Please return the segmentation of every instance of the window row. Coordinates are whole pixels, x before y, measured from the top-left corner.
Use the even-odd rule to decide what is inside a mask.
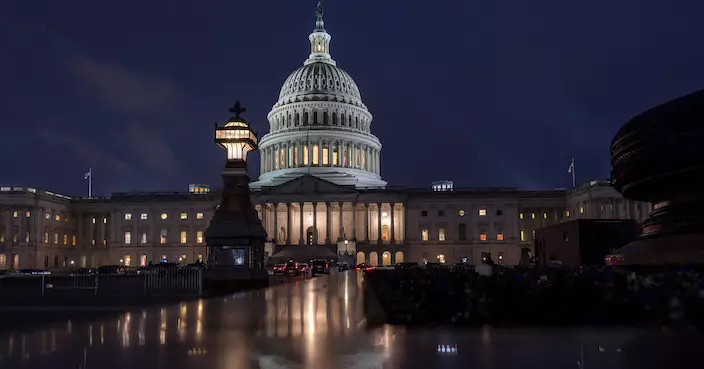
[[[310,115],[308,111],[304,111],[302,115],[298,112],[278,115],[273,118],[271,130],[276,131],[280,129],[312,124],[313,125],[321,124],[326,125],[337,125],[352,128],[359,129],[365,132],[370,132],[368,120],[362,118],[360,123],[360,117],[347,114],[334,112],[330,114],[324,110],[321,115],[315,110]],[[338,85],[339,88],[339,80]]]
[[[168,229],[160,229],[159,242],[161,244],[166,244],[168,241]],[[125,231],[123,236],[124,244],[132,244],[133,231]],[[189,242],[188,239],[188,231],[180,231],[180,235],[179,240],[181,244],[185,244]],[[197,231],[195,241],[196,244],[203,244],[204,240],[203,231]],[[141,232],[139,240],[139,244],[147,244],[147,232]]]
[[[482,208],[478,210],[478,216],[482,217],[487,216],[487,209],[483,208]],[[465,210],[459,210],[457,214],[458,214],[459,217],[463,217],[467,214]],[[420,212],[422,217],[427,217],[428,215],[428,210],[424,210]],[[438,210],[438,216],[440,217],[444,217],[445,215],[445,211],[443,210]],[[503,214],[503,210],[501,209],[497,209],[496,211],[496,215],[498,216],[502,216]]]
[[[120,264],[127,267],[134,266],[132,262],[132,256],[129,254],[125,254],[120,260]],[[147,261],[147,255],[142,253],[139,257],[139,266],[144,267],[150,265],[150,262]],[[186,254],[182,254],[184,255],[179,256],[178,261],[180,263],[187,263],[188,259]],[[161,255],[161,263],[168,263],[167,255]],[[197,261],[201,263],[205,262],[204,261],[203,256],[204,255],[200,254],[197,257]]]
[[[458,227],[458,241],[467,241],[467,230],[465,224],[460,224]],[[443,226],[438,229],[438,241],[446,241],[446,230]],[[425,242],[429,241],[429,228],[421,228],[421,240]],[[483,230],[480,230],[479,237],[480,241],[488,241],[487,231]],[[503,230],[499,229],[496,234],[496,241],[504,241],[504,235]]]
[[[182,220],[186,220],[190,217],[189,216],[187,212],[181,212],[180,215],[180,219]],[[202,212],[197,212],[196,215],[196,219],[201,221],[204,217],[204,213]],[[140,220],[147,220],[148,218],[148,214],[146,213],[142,213],[138,216]],[[130,213],[125,213],[124,216],[124,220],[132,220],[133,218],[132,214]],[[164,220],[168,219],[168,213],[161,213],[160,217],[163,221]],[[95,223],[95,217],[92,222]]]

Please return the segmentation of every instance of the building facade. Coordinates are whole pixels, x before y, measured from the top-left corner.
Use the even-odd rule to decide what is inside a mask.
[[[532,247],[535,229],[574,219],[632,219],[643,221],[651,211],[651,205],[624,200],[606,181],[594,181],[570,190],[524,191],[514,188],[457,189],[449,182],[427,189],[407,189],[388,186],[381,176],[380,156],[382,145],[372,132],[372,115],[362,101],[360,90],[350,75],[340,68],[330,55],[330,36],[325,30],[320,3],[316,12],[316,26],[310,35],[311,51],[304,63],[287,78],[269,115],[270,131],[260,141],[261,166],[259,179],[251,184],[252,198],[268,235],[267,254],[272,257],[289,248],[328,251],[337,255],[350,255],[359,263],[390,265],[403,261],[460,262],[477,263],[489,256],[498,263],[517,264],[522,247]],[[0,269],[90,267],[119,264],[137,266],[164,261],[190,263],[206,255],[203,234],[220,200],[218,191],[210,192],[206,185],[185,193],[119,193],[103,198],[73,198],[47,191],[24,187],[0,187]]]

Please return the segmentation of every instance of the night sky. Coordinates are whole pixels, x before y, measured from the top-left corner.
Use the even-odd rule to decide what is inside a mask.
[[[571,182],[567,169],[571,156],[576,158],[578,181],[609,177],[609,144],[617,129],[630,117],[654,105],[703,87],[704,83],[703,1],[622,0],[572,1],[481,0],[477,1],[329,0],[324,3],[326,28],[332,36],[331,55],[356,81],[373,116],[372,131],[382,140],[382,177],[394,186],[429,187],[431,180],[454,180],[456,187],[503,186],[526,188],[568,187]],[[266,115],[276,101],[283,81],[309,54],[308,34],[314,29],[316,0],[191,1],[4,0],[0,6],[0,118],[3,124],[0,151],[0,185],[27,185],[72,195],[86,195],[85,171],[93,167],[95,195],[119,191],[186,191],[189,183],[207,183],[218,187],[225,154],[212,142],[214,121],[224,122],[235,99],[241,100],[256,132],[267,133]],[[250,174],[256,179],[260,163],[257,154],[250,156]]]

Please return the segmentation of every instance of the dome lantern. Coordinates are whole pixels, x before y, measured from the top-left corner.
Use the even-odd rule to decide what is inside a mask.
[[[311,53],[308,58],[304,63],[305,65],[317,62],[322,62],[336,65],[335,61],[331,57],[329,53],[329,48],[331,37],[324,28],[324,19],[323,21],[324,11],[321,1],[318,1],[316,12],[316,26],[313,32],[308,36],[311,44]]]

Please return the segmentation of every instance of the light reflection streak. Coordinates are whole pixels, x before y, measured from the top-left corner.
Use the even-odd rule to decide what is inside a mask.
[[[146,316],[146,312],[143,311],[142,315],[140,319],[138,335],[139,345],[141,346],[145,345],[145,334]]]
[[[89,346],[92,347],[93,343],[93,326],[91,325],[89,325]]]
[[[101,345],[104,344],[104,325],[101,324],[100,329],[100,341]]]
[[[302,326],[303,324],[302,309],[301,297],[297,295],[293,295],[290,300],[291,308],[290,320],[291,330],[291,336],[295,337],[299,337],[303,334],[303,330]]]
[[[126,312],[124,320],[125,320],[122,331],[122,347],[129,347],[130,343],[130,330],[131,316],[130,312]]]

